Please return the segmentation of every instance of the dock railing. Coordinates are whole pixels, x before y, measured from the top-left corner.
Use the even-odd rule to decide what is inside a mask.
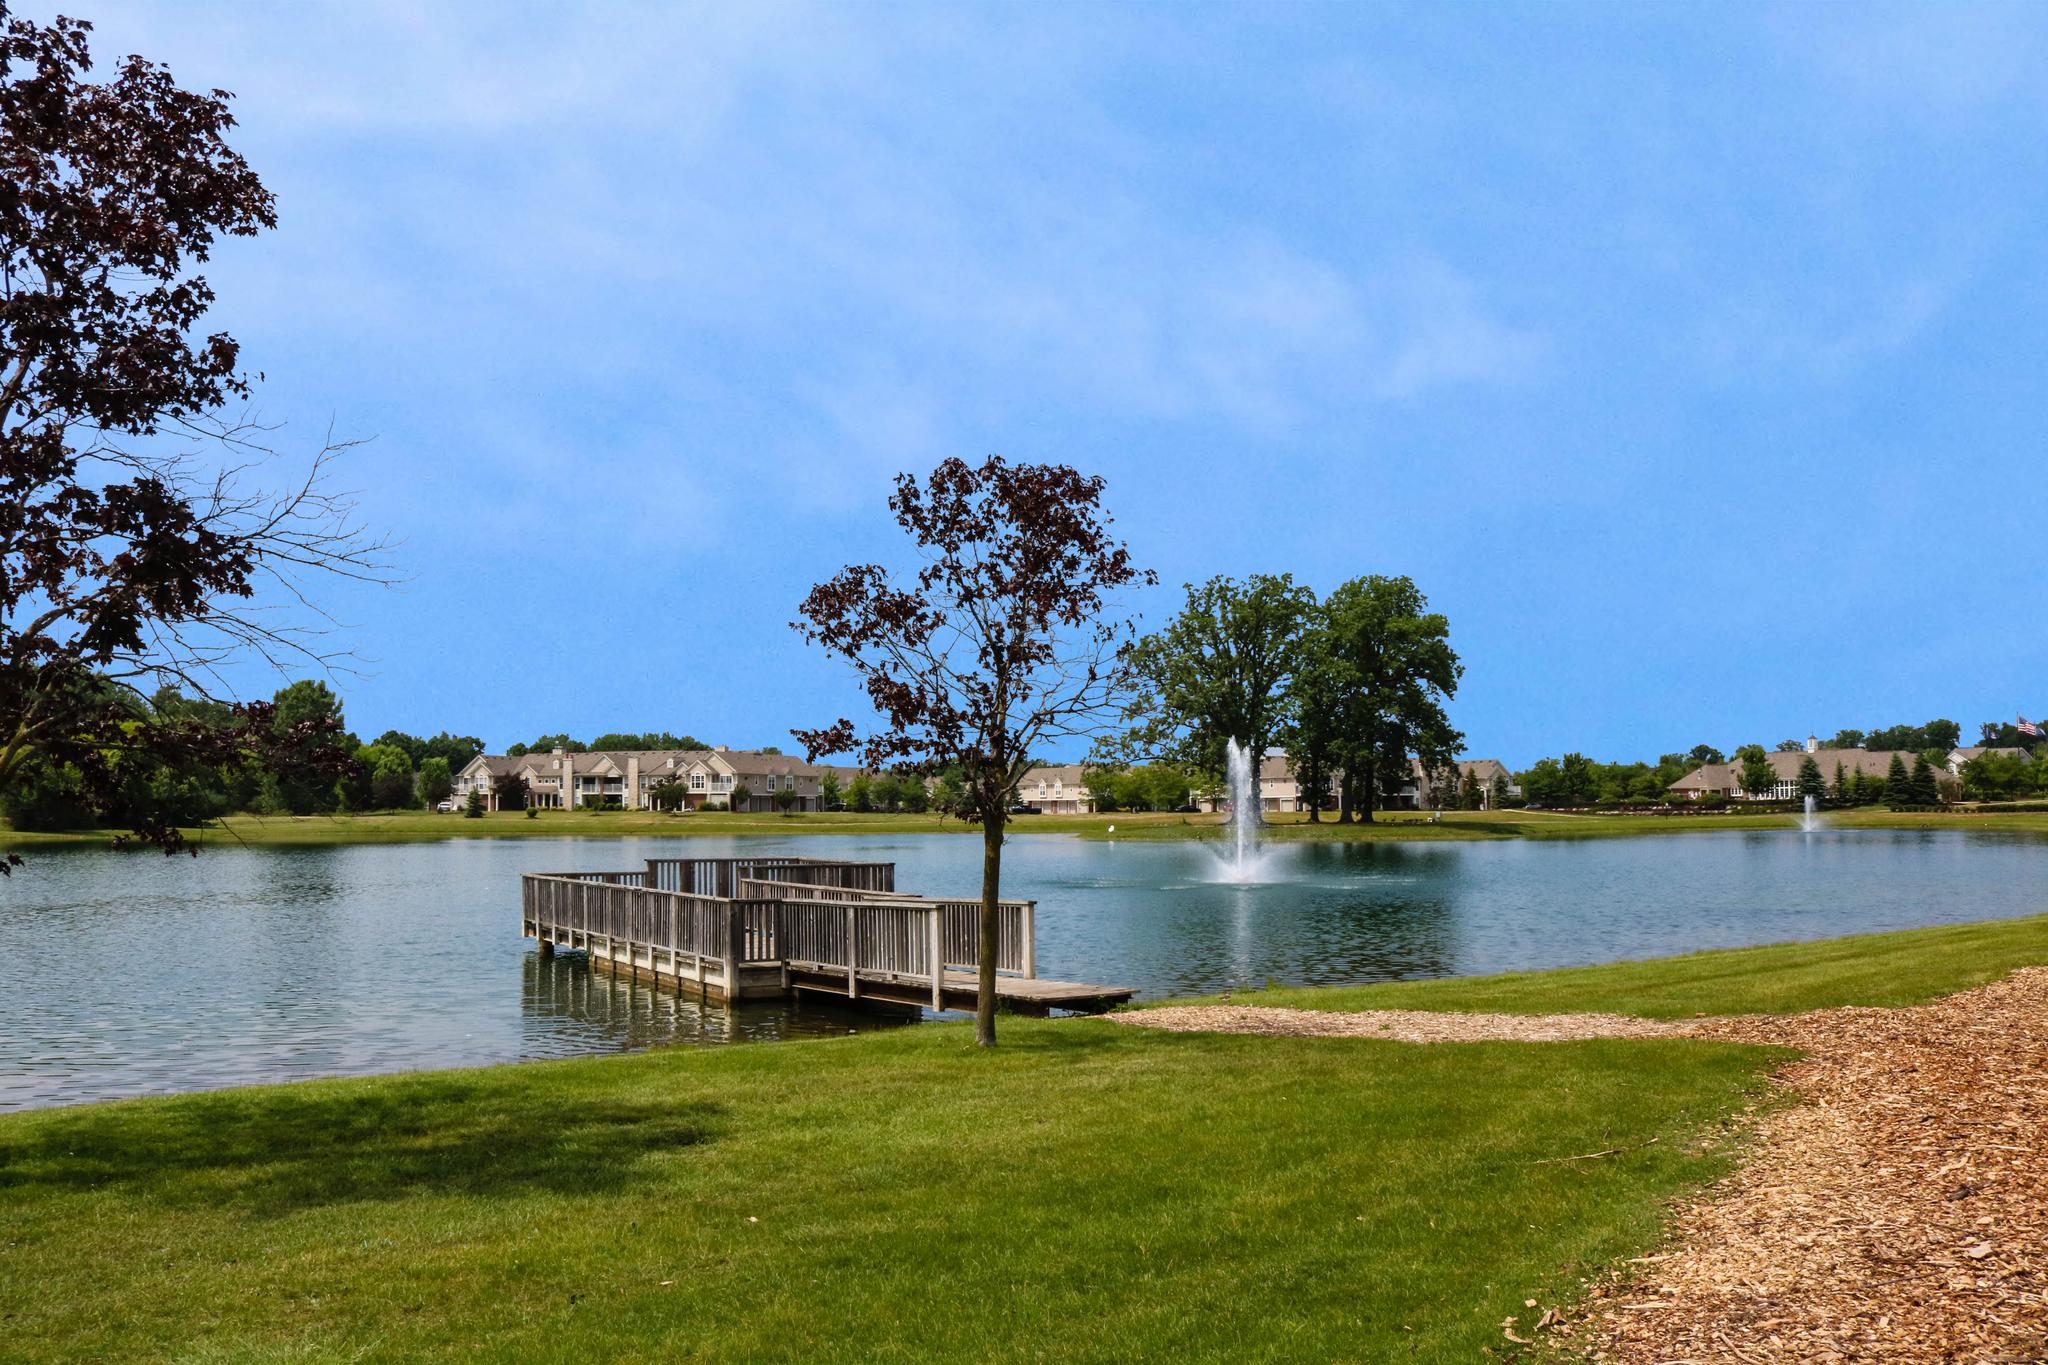
[[[947,971],[974,971],[978,961],[980,901],[915,897],[887,890],[778,879],[790,868],[770,866],[773,860],[653,860],[647,872],[528,874],[522,877],[522,931],[546,944],[602,952],[610,962],[702,984],[714,978],[729,998],[739,999],[743,967],[773,966],[804,971],[846,973],[848,995],[858,997],[863,974],[901,986],[929,987],[933,1009],[942,1008]],[[999,903],[998,971],[1034,978],[1034,901]],[[717,896],[641,884],[663,874],[693,884],[725,882],[736,894]],[[811,864],[807,868],[854,879],[879,880],[860,870],[888,864]],[[708,874],[691,869],[657,875],[654,862],[711,865]],[[776,872],[777,881],[739,873]]]
[[[651,888],[722,897],[735,897],[740,880],[763,880],[857,890],[886,892],[894,890],[894,863],[883,862],[812,859],[793,856],[742,858],[648,858],[641,884]]]
[[[947,970],[973,971],[978,969],[981,902],[977,899],[948,899],[805,885],[781,881],[745,879],[739,885],[741,895],[776,898],[786,903],[825,899],[840,902],[870,900],[938,907],[944,915],[941,955]],[[1002,900],[998,902],[998,934],[997,971],[1035,979],[1035,900]]]

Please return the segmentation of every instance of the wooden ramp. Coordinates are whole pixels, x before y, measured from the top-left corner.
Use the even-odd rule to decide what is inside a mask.
[[[894,891],[893,865],[779,857],[775,859],[657,859],[629,873],[526,874],[522,879],[522,933],[543,948],[587,952],[594,966],[734,1002],[801,991],[939,1010],[972,1010],[978,1000],[979,901],[926,898]],[[1020,1013],[1103,1010],[1132,999],[1134,988],[1044,979],[1036,975],[1034,901],[999,902],[996,993],[1001,1007]]]

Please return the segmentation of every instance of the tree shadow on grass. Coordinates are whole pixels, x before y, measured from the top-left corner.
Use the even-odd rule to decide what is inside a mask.
[[[629,1185],[651,1157],[694,1149],[712,1138],[722,1109],[716,1104],[655,1099],[630,1101],[440,1080],[355,1087],[285,1087],[184,1097],[168,1103],[90,1108],[0,1129],[0,1196],[46,1190],[91,1191],[112,1188],[163,1204],[242,1207],[260,1213],[285,1213],[313,1206],[437,1195],[514,1194],[529,1190],[591,1194]]]

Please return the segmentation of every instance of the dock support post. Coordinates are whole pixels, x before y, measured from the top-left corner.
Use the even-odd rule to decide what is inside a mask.
[[[936,1012],[943,1011],[943,991],[945,967],[943,949],[943,908],[934,907],[928,915],[928,932],[930,963],[932,974],[932,991],[931,1008]]]
[[[1025,979],[1035,978],[1035,900],[1026,900],[1023,904],[1021,912],[1023,972]]]

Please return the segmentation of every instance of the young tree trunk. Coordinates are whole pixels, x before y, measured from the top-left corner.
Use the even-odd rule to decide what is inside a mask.
[[[978,986],[976,1010],[976,1045],[985,1048],[996,1046],[996,973],[1000,930],[998,905],[1005,812],[998,810],[984,814],[984,851],[978,959]]]
[[[1352,823],[1352,810],[1354,791],[1354,780],[1348,768],[1339,781],[1338,804],[1336,823],[1343,825]]]

